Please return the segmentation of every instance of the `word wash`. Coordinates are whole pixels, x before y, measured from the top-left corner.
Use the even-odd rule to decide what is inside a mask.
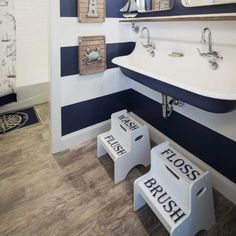
[[[123,124],[128,128],[131,130],[135,130],[135,129],[139,128],[139,125],[134,122],[129,116],[122,115],[117,118],[121,121],[122,125]]]

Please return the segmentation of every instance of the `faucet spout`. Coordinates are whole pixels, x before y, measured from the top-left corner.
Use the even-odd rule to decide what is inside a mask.
[[[212,34],[210,29],[208,28],[204,28],[202,32],[202,38],[201,42],[205,44],[208,43],[208,46],[209,50],[208,50],[211,54],[212,50]],[[208,40],[206,40],[206,33],[208,33]]]
[[[144,37],[143,33],[146,29],[147,33],[147,45],[150,45],[150,32],[148,28],[147,27],[143,27],[141,33],[141,37]]]
[[[145,30],[147,33],[147,43],[145,43],[141,42],[141,43],[143,46],[149,53],[151,57],[154,57],[155,55],[155,49],[156,47],[154,43],[150,41],[150,32],[148,28],[147,27],[143,27],[141,31],[141,37],[144,38],[145,38],[143,34]]]
[[[208,44],[208,52],[201,52],[199,48],[197,49],[199,53],[199,55],[203,57],[207,57],[209,62],[212,69],[215,70],[218,68],[218,62],[219,60],[223,60],[223,58],[218,51],[213,51],[212,46],[212,33],[210,29],[206,27],[206,28],[203,29],[202,34],[201,42],[204,44]],[[208,38],[206,40],[206,34],[208,34]]]

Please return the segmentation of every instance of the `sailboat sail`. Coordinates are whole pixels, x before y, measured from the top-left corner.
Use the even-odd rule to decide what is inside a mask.
[[[138,10],[138,8],[137,4],[135,0],[130,0],[130,5],[129,12],[133,12]]]
[[[122,12],[128,12],[130,4],[130,1],[128,1],[124,7],[119,10]]]
[[[124,7],[119,10],[122,12],[134,12],[138,10],[138,8],[137,4],[135,0],[128,0],[128,1]]]

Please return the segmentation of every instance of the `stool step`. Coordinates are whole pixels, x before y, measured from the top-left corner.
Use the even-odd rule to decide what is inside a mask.
[[[144,178],[138,180],[135,184],[136,188],[135,192],[139,192],[151,208],[168,231],[170,232],[172,228],[176,227],[176,225],[181,224],[188,214],[188,210],[179,204],[174,198],[171,193],[169,193],[167,188],[155,178],[149,175]],[[141,203],[135,202],[134,204],[137,206]],[[135,197],[135,201],[137,201],[136,199]],[[136,210],[138,209],[133,209]]]
[[[105,133],[104,133],[100,135],[100,139],[103,143],[106,151],[110,156],[113,160],[114,161],[119,157],[120,157],[128,152],[127,151],[119,142],[111,133],[110,131]]]
[[[201,177],[204,173],[204,172],[180,153],[176,150],[167,142],[164,143],[153,148],[152,151],[151,156],[153,156],[153,158],[159,158],[159,161],[164,162],[164,164],[169,173],[176,177],[178,179],[185,181],[189,184]]]

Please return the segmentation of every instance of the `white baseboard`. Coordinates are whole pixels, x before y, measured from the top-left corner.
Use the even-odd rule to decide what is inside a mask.
[[[9,112],[7,111],[12,111],[35,105],[44,103],[49,101],[49,82],[44,82],[46,83],[43,83],[32,85],[22,87],[18,87],[17,90],[17,102],[11,103],[1,107],[0,109],[0,113]]]
[[[58,146],[53,148],[52,153],[57,153],[62,151],[66,149],[72,148],[82,143],[95,138],[100,134],[106,132],[110,129],[110,120],[108,120],[103,122],[102,122],[84,129],[78,131],[67,135],[62,137]]]
[[[176,149],[192,162],[198,166],[203,170],[208,170],[211,174],[214,188],[228,199],[235,204],[236,204],[236,184],[231,181],[221,174],[204,162],[202,161],[191,153],[186,150],[162,133],[145,121],[139,117],[135,114],[131,112],[130,115],[133,117],[142,124],[144,124],[148,126],[151,140],[158,144],[167,140],[171,142]]]

